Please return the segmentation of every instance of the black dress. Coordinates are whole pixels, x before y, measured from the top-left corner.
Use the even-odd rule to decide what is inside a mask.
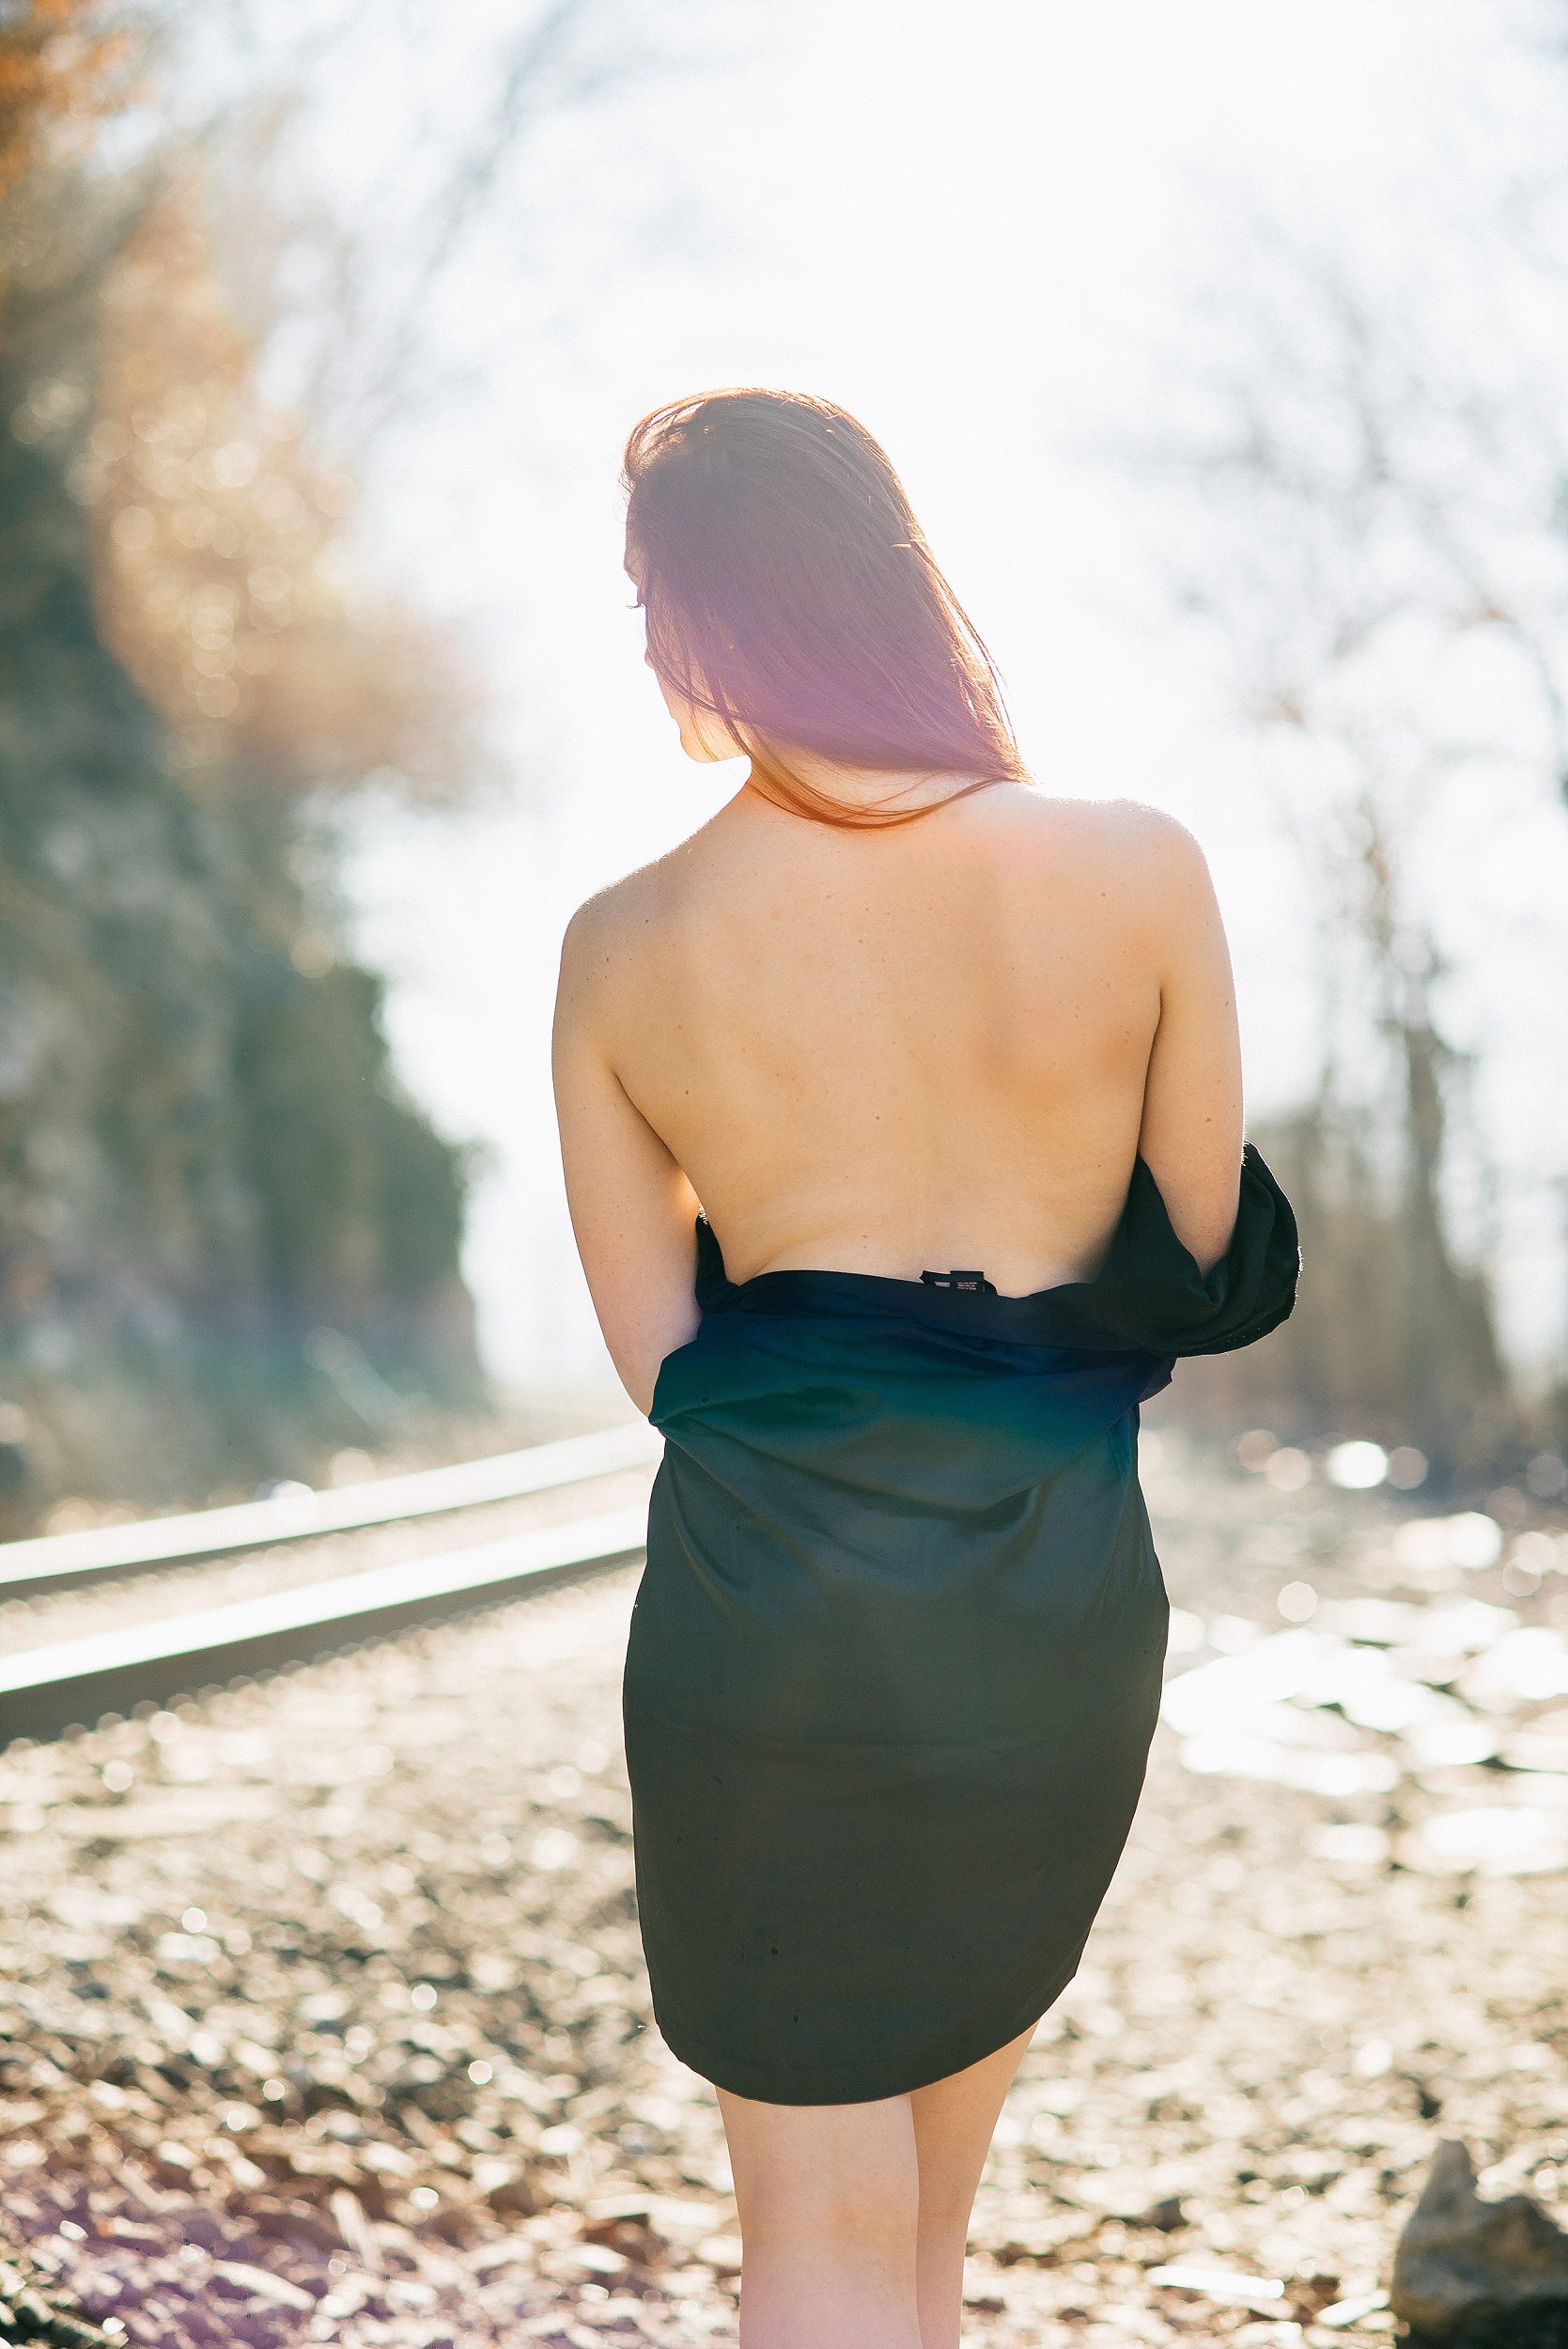
[[[1153,1176],[1140,1160],[1107,1261],[1097,1279],[1013,1299],[986,1288],[794,1269],[731,1284],[706,1221],[698,1223],[698,1334],[661,1364],[651,1417],[666,1437],[627,1659],[624,1700],[642,1927],[660,2028],[677,2057],[726,2090],[776,2104],[847,2104],[901,2093],[964,2069],[1031,2027],[1070,1981],[1131,1826],[1157,1712],[1169,1609],[1135,1470],[1139,1403],[1167,1384],[1174,1359],[1247,1346],[1291,1312],[1298,1265],[1295,1219],[1268,1169],[1247,1149],[1235,1236],[1206,1279],[1173,1234]]]

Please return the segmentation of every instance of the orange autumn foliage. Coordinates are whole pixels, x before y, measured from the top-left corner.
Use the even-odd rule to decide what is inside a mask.
[[[42,137],[51,127],[69,121],[87,122],[122,101],[126,72],[135,50],[128,34],[104,26],[101,0],[23,0],[0,24],[0,197],[23,178],[36,160]]]
[[[105,640],[172,728],[184,766],[251,787],[296,789],[351,785],[377,771],[436,796],[460,789],[474,761],[469,718],[475,695],[447,636],[399,604],[357,596],[338,569],[351,506],[348,481],[312,454],[298,420],[267,406],[256,385],[253,345],[235,319],[213,265],[197,182],[186,179],[157,202],[128,242],[104,289],[98,396],[85,487],[96,522],[98,602]]]

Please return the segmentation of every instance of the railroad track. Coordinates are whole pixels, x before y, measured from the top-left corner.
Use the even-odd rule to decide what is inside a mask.
[[[263,1501],[0,1544],[0,1600],[29,1589],[65,1588],[112,1574],[241,1553],[258,1548],[443,1514],[559,1487],[658,1460],[661,1446],[655,1432],[640,1421],[584,1435],[449,1466],[319,1490],[291,1484]]]
[[[146,1702],[158,1702],[400,1631],[516,1593],[582,1578],[635,1558],[645,1543],[644,1502],[298,1586],[27,1648],[0,1658],[0,1746],[17,1736],[46,1737]],[[0,1546],[0,1598],[250,1551],[274,1544],[444,1515],[582,1484],[655,1463],[661,1449],[656,1433],[641,1422],[481,1460],[321,1492],[297,1487],[263,1501]]]

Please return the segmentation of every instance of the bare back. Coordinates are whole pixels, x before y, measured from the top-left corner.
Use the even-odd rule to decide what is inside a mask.
[[[1156,1174],[1179,1235],[1204,1264],[1221,1253],[1234,1215],[1241,1133],[1239,1073],[1228,958],[1203,858],[1182,829],[1146,808],[1050,800],[1021,786],[997,786],[896,829],[846,830],[800,819],[745,790],[687,845],[596,898],[575,920],[564,960],[557,1066],[568,1190],[590,1283],[618,1365],[639,1401],[652,1389],[644,1356],[691,1331],[655,1304],[667,1227],[689,1295],[691,1211],[702,1200],[737,1281],[768,1269],[812,1267],[916,1279],[924,1268],[975,1267],[1013,1296],[1093,1274],[1114,1227],[1140,1147]]]

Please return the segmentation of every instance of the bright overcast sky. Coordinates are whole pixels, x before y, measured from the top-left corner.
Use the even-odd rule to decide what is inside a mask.
[[[414,595],[460,618],[497,688],[496,736],[520,772],[515,794],[462,818],[378,820],[353,865],[364,951],[394,976],[393,1032],[406,1079],[448,1131],[490,1143],[467,1258],[489,1364],[513,1383],[588,1383],[606,1376],[564,1213],[548,1089],[547,1031],[560,929],[583,894],[676,842],[736,786],[737,769],[695,770],[682,759],[641,658],[641,633],[620,569],[619,446],[635,417],[665,397],[725,381],[789,385],[841,399],[885,441],[941,560],[999,659],[1032,771],[1051,790],[1148,799],[1189,821],[1209,851],[1237,952],[1252,1102],[1266,1112],[1310,1081],[1313,1034],[1294,879],[1249,789],[1249,748],[1159,597],[1160,530],[1108,452],[1158,428],[1167,370],[1203,354],[1200,296],[1224,278],[1230,226],[1256,208],[1332,237],[1373,265],[1440,188],[1488,167],[1510,91],[1501,7],[1428,0],[796,0],[735,19],[729,63],[629,91],[608,114],[551,130],[520,180],[514,209],[475,244],[442,317],[472,386],[398,441],[396,478],[373,477],[388,546]],[[480,0],[444,0],[448,19],[481,43],[509,14]],[[347,98],[324,104],[322,130],[358,111]]]

